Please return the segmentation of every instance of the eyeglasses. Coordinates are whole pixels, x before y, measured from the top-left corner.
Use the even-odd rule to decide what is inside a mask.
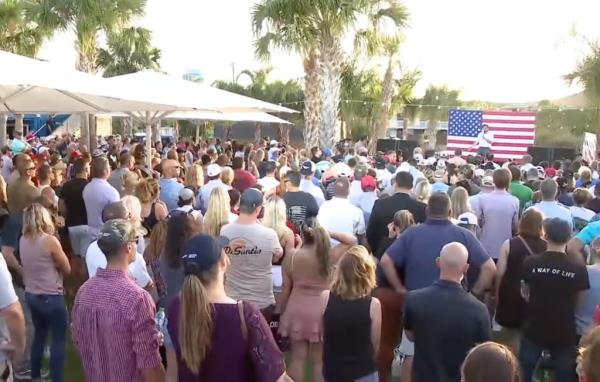
[[[35,167],[30,167],[26,169],[27,171],[34,170],[37,168]]]

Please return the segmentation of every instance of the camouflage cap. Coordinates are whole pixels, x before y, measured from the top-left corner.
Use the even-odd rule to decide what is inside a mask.
[[[98,238],[98,246],[105,254],[108,252],[112,253],[118,250],[128,243],[137,242],[137,230],[130,222],[124,219],[114,219],[106,222],[101,229]]]

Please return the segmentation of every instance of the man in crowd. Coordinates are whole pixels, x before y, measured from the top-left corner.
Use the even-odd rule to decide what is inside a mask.
[[[439,256],[435,262],[440,271],[440,279],[427,287],[408,293],[404,309],[404,326],[407,337],[415,343],[415,350],[412,371],[412,382],[442,381],[459,381],[461,365],[468,351],[476,345],[489,340],[491,336],[491,326],[490,317],[486,306],[462,287],[461,283],[467,272],[469,254],[464,244],[453,242],[443,246]]]
[[[86,249],[89,244],[90,235],[88,235],[87,218],[85,203],[83,197],[83,191],[88,183],[89,167],[87,163],[83,158],[78,158],[73,165],[75,177],[64,184],[60,191],[59,210],[65,218],[65,224],[68,230],[69,238],[74,255],[84,257]]]
[[[312,195],[319,206],[325,201],[323,190],[318,186],[314,183],[316,167],[312,161],[308,160],[302,163],[300,171],[302,178],[300,184],[300,190],[308,193]]]
[[[184,186],[178,180],[181,170],[181,166],[177,160],[171,159],[166,159],[161,162],[162,170],[162,175],[160,181],[160,200],[166,204],[168,212],[178,208],[178,204],[177,206],[179,192]]]
[[[256,177],[251,173],[245,169],[245,163],[243,157],[235,157],[232,161],[232,168],[234,172],[233,188],[237,189],[241,194],[247,189],[256,185],[257,181]]]
[[[86,380],[91,382],[118,381],[165,381],[165,373],[159,352],[160,336],[155,324],[155,304],[150,295],[136,284],[127,274],[129,265],[135,258],[137,237],[135,228],[127,221],[122,219],[109,220],[101,229],[98,241],[99,249],[105,254],[107,262],[106,269],[98,269],[96,275],[83,284],[77,293],[72,312],[72,334],[75,345],[79,351],[86,374]]]
[[[265,167],[266,175],[258,180],[257,183],[261,186],[264,193],[268,193],[274,189],[279,186],[279,181],[276,179],[275,174],[277,166],[276,167],[276,162],[272,161],[267,162]]]
[[[226,288],[230,297],[237,300],[251,301],[257,305],[266,317],[270,317],[274,310],[275,302],[273,291],[273,281],[271,264],[279,260],[284,253],[275,231],[258,223],[257,220],[263,209],[263,194],[255,188],[248,188],[240,197],[239,217],[235,222],[225,225],[221,230],[221,235],[228,238],[232,243],[229,255],[231,263],[226,276]],[[242,247],[234,248],[234,241],[240,241],[244,243]]]
[[[359,243],[364,240],[365,228],[364,217],[362,211],[357,207],[351,204],[348,199],[350,183],[347,177],[341,176],[335,181],[334,188],[334,195],[331,200],[324,202],[320,208],[317,217],[319,222],[327,231],[345,233],[355,235],[359,239]],[[338,244],[337,240],[331,239],[332,245]]]
[[[119,160],[119,166],[116,170],[112,171],[108,180],[109,184],[115,188],[119,192],[122,197],[123,195],[123,181],[124,177],[134,168],[134,160],[133,156],[126,152],[125,152],[120,155]]]
[[[365,217],[365,223],[368,223],[375,203],[378,199],[377,192],[377,182],[375,178],[369,175],[366,175],[361,178],[361,189],[362,193],[358,199],[356,206],[362,210]]]
[[[523,325],[523,336],[520,347],[519,359],[523,374],[523,381],[531,381],[536,366],[544,350],[550,351],[551,363],[554,369],[554,381],[574,381],[575,362],[577,355],[576,347],[577,343],[575,323],[575,309],[585,290],[589,289],[588,274],[584,264],[566,256],[565,247],[570,238],[571,226],[565,221],[559,218],[552,218],[544,221],[544,228],[547,251],[540,255],[527,257],[522,264],[522,281],[521,294],[527,303]]]
[[[535,167],[529,167],[529,168],[525,174],[526,174],[526,178],[525,185],[530,188],[533,192],[538,191],[540,188],[540,184],[541,182],[539,178],[539,172],[537,168]],[[521,169],[522,173],[523,171],[523,166]]]
[[[105,206],[109,204],[120,200],[119,192],[107,182],[110,172],[110,167],[107,158],[103,156],[92,158],[91,167],[91,181],[85,187],[83,193],[83,197],[85,205],[89,231],[88,232],[91,237],[91,241],[103,226],[102,216],[102,212]]]
[[[286,205],[288,218],[296,227],[300,227],[309,218],[316,217],[319,211],[319,207],[314,197],[308,193],[300,190],[300,174],[296,171],[288,171],[284,178],[284,183],[287,191],[283,194],[283,199]]]
[[[89,278],[94,277],[99,269],[104,269],[107,265],[107,258],[100,247],[97,239],[89,244],[85,256],[85,260]],[[145,260],[142,255],[136,251],[135,259],[129,264],[128,269],[129,274],[140,287],[148,289],[152,286],[152,280],[148,273]],[[123,202],[117,201],[106,206],[102,212],[102,218],[105,223],[118,219],[128,219],[129,214]]]
[[[448,159],[447,162],[451,164],[454,164],[457,168],[459,167],[467,164],[466,160],[462,157],[462,149],[456,149],[454,152],[454,156]]]
[[[521,179],[521,172],[517,166],[511,165],[509,169],[512,179],[509,188],[509,192],[518,199],[519,199],[520,209],[522,211],[525,205],[532,199],[533,195],[533,191],[528,187],[522,184]]]
[[[221,167],[217,164],[213,163],[208,165],[206,171],[208,182],[201,188],[202,202],[202,212],[205,213],[208,207],[208,203],[210,198],[210,195],[215,188],[219,187],[223,187],[230,188],[226,185],[220,180],[221,172]]]
[[[412,213],[414,218],[417,223],[421,223],[425,221],[425,204],[419,202],[413,199],[411,195],[413,184],[413,176],[408,172],[400,171],[395,175],[394,194],[387,198],[377,200],[374,205],[371,213],[367,230],[367,241],[372,250],[378,248],[380,242],[388,236],[388,224],[392,222],[395,213],[400,210],[407,210]]]
[[[567,223],[571,233],[573,230],[573,218],[570,210],[559,203],[556,200],[558,189],[558,185],[556,181],[552,179],[546,179],[540,183],[540,190],[542,194],[542,201],[530,208],[535,208],[542,212],[545,219],[557,218],[561,219]]]

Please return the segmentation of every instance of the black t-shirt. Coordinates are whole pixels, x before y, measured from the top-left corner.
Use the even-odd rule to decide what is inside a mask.
[[[460,381],[460,367],[470,349],[475,345],[489,340],[491,336],[490,316],[486,306],[472,295],[465,291],[459,283],[443,280],[438,280],[431,286],[409,292],[404,309],[404,328],[414,334],[415,354],[413,361],[412,381],[417,382],[448,381]]]
[[[305,222],[307,218],[313,218],[317,216],[319,209],[318,205],[314,197],[309,193],[301,191],[295,192],[287,192],[283,195],[283,199],[286,205],[288,220],[292,221],[297,226],[299,226]]]
[[[63,185],[60,195],[60,199],[64,200],[67,211],[65,219],[65,225],[68,227],[83,225],[87,225],[87,217],[84,200],[82,195],[84,189],[88,182],[84,179],[77,178],[70,180]]]
[[[522,270],[522,279],[529,287],[529,301],[526,307],[523,325],[523,333],[529,339],[539,345],[547,347],[554,347],[571,346],[576,345],[575,312],[577,293],[590,288],[586,266],[570,258],[564,253],[548,251],[540,255],[529,256],[523,261]]]

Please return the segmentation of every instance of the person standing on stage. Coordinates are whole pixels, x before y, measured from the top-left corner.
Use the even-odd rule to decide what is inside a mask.
[[[482,125],[482,129],[478,135],[476,141],[469,148],[477,146],[478,148],[478,155],[485,158],[486,156],[491,150],[494,139],[494,135],[487,124]]]

